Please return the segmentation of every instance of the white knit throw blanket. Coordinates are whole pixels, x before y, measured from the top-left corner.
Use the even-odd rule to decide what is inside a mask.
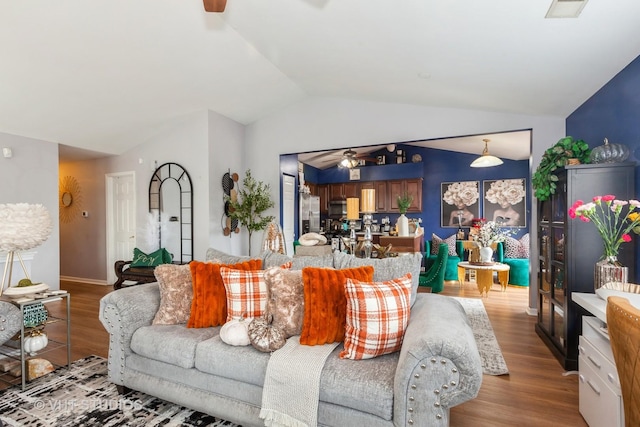
[[[262,406],[259,417],[265,421],[265,426],[274,427],[282,426],[291,427],[313,427],[317,426],[320,379],[321,373],[327,358],[339,343],[312,346],[300,345],[299,336],[295,336],[288,339],[283,347],[272,353],[267,367],[262,399]]]

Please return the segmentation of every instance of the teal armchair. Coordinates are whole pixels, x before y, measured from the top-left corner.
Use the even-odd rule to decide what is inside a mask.
[[[530,282],[530,262],[529,258],[504,258],[504,245],[501,241],[497,246],[496,254],[496,261],[509,265],[510,269],[509,274],[509,284],[519,286],[528,287]]]
[[[451,281],[449,280],[458,281],[458,275],[457,264],[464,260],[464,250],[462,241],[458,240],[456,243],[456,248],[457,256],[448,255],[444,276],[444,280]],[[425,240],[425,269],[428,270],[436,261],[437,255],[431,255],[431,250],[432,244],[431,240]]]
[[[448,252],[448,245],[443,243],[439,247],[438,253],[436,256],[436,260],[426,272],[420,274],[419,282],[419,286],[430,287],[432,293],[438,293],[442,291],[444,287],[445,273],[447,262],[449,257]]]

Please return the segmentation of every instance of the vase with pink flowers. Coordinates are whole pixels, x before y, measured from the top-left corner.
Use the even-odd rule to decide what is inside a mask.
[[[573,219],[577,218],[585,222],[594,224],[602,239],[603,245],[603,254],[596,263],[594,270],[594,286],[595,290],[609,283],[626,283],[628,279],[628,268],[618,260],[618,256],[621,244],[632,241],[631,233],[640,234],[640,202],[636,200],[617,200],[614,195],[594,196],[592,201],[587,203],[581,200],[577,200],[568,211],[569,216]]]

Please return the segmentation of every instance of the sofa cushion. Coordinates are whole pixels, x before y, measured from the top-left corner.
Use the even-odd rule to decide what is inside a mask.
[[[205,255],[205,261],[214,261],[218,263],[227,264],[234,264],[250,260],[254,258],[247,256],[242,256],[232,255],[222,251],[212,248],[208,248]]]
[[[272,268],[265,270],[264,276],[268,291],[268,297],[265,312],[266,316],[272,316],[273,322],[273,326],[282,329],[286,337],[297,335],[301,333],[304,314],[304,288],[301,270],[293,270],[278,268]]]
[[[393,411],[393,392],[394,380],[399,353],[381,356],[374,359],[358,361],[339,358],[339,354],[344,348],[340,344],[327,359],[322,372],[319,397],[321,401],[351,408],[376,415],[386,420],[391,420]],[[234,347],[224,344],[218,335],[199,343],[196,349],[195,368],[206,373],[262,387],[264,382],[270,354],[260,352],[252,347]]]
[[[155,268],[154,273],[159,285],[160,297],[160,306],[153,320],[152,324],[182,324],[187,323],[189,319],[193,296],[191,273],[189,265],[162,264]]]
[[[293,258],[289,256],[285,255],[269,250],[265,250],[261,255],[262,263],[262,268],[266,270],[271,267],[287,265],[287,264],[292,264]],[[288,265],[289,269],[292,265]]]
[[[393,387],[399,352],[367,360],[358,361],[346,359],[340,359],[339,354],[344,348],[340,344],[327,359],[324,366],[320,382],[320,401],[358,410],[378,416],[386,420],[391,420],[393,412]],[[252,347],[234,347],[226,345],[217,335],[199,343],[196,349],[195,368],[205,373],[261,387],[263,386],[270,354],[260,352]]]
[[[344,337],[346,316],[346,305],[345,286],[347,278],[368,281],[373,281],[373,266],[363,266],[357,268],[334,270],[336,269],[307,267],[302,270],[304,289],[304,303],[305,307],[303,321],[303,325],[299,342],[304,345],[319,345],[343,341]]]
[[[379,259],[373,258],[359,258],[340,252],[334,252],[334,260],[335,268],[340,269],[357,267],[366,265],[370,265],[374,267],[374,272],[373,281],[380,282],[390,280],[401,277],[408,273],[411,273],[412,284],[411,299],[411,304],[414,304],[419,284],[419,277],[422,261],[422,254],[417,252],[404,254],[397,257]]]
[[[369,283],[351,279],[346,281],[347,308],[344,350],[340,354],[341,358],[356,359],[368,359],[395,352],[401,348],[405,330],[409,319],[411,284],[411,277],[409,273],[403,277],[389,281]]]
[[[436,255],[440,244],[444,243],[448,245],[449,251],[449,256],[459,256],[456,249],[456,242],[457,238],[456,233],[444,239],[441,238],[435,234],[432,234],[432,238],[431,255]]]
[[[510,236],[507,236],[504,242],[504,258],[512,258],[516,259],[529,258],[529,252],[530,238],[528,232],[519,239],[514,238]]]
[[[270,353],[264,353],[257,350],[251,346],[237,347],[227,345],[221,340],[219,336],[215,336],[201,342],[197,346],[195,356],[195,367],[199,370],[203,372],[248,383],[262,387],[264,383],[267,365],[270,357]]]
[[[192,261],[189,265],[191,270],[193,289],[193,298],[189,320],[187,326],[191,328],[200,328],[214,326],[222,326],[227,320],[227,300],[225,287],[220,272],[220,268],[224,266],[240,270],[257,270],[261,268],[261,259],[257,259],[229,265]]]
[[[326,402],[370,413],[386,420],[391,420],[393,415],[393,403],[394,381],[400,351],[367,360],[360,360],[340,359],[339,354],[344,348],[340,344],[327,359],[323,369],[320,384],[320,400]]]
[[[139,328],[134,333],[131,340],[131,348],[133,352],[145,357],[179,366],[187,369],[195,367],[195,361],[196,349],[199,343],[219,334],[219,328],[206,328],[190,329],[183,325],[153,325]]]
[[[314,256],[297,256],[293,257],[292,264],[292,269],[297,270],[301,270],[306,267],[317,267],[334,268],[334,261],[333,254],[326,254],[328,255]]]
[[[227,315],[226,322],[238,317],[245,317],[247,320],[263,316],[264,314],[267,301],[267,289],[264,277],[264,270],[242,270],[230,268],[222,266],[220,270],[226,293],[227,305]]]

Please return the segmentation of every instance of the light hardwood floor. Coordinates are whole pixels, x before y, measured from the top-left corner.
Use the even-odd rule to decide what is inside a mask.
[[[575,374],[567,375],[548,349],[534,331],[535,317],[525,314],[528,298],[528,289],[509,286],[506,292],[500,292],[500,286],[495,284],[488,297],[483,301],[510,372],[504,376],[483,376],[483,383],[478,398],[451,409],[451,427],[517,426],[522,427],[563,426],[580,427],[587,426],[578,411],[578,378]],[[72,346],[72,356],[74,360],[93,354],[108,357],[108,336],[98,318],[99,299],[113,288],[107,286],[62,282],[61,287],[71,292]],[[462,288],[456,282],[447,282],[442,295],[481,298],[474,283],[467,282]],[[49,310],[62,310],[54,304],[48,305]]]

